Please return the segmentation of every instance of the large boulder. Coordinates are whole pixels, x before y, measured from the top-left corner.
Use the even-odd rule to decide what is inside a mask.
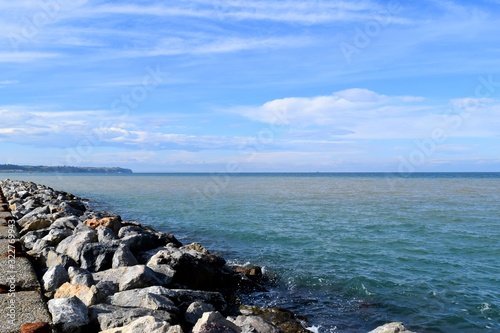
[[[195,325],[200,318],[202,317],[203,313],[215,311],[215,308],[210,304],[200,301],[195,301],[189,305],[185,313],[184,318],[186,322],[192,325]]]
[[[122,327],[108,329],[100,332],[101,333],[169,333],[170,331],[171,325],[165,321],[162,321],[152,316],[145,316],[135,320],[128,324]]]
[[[256,316],[239,316],[235,319],[227,318],[231,321],[236,325],[242,329],[242,333],[251,333],[255,332],[264,333],[280,333],[281,331],[275,326],[267,322],[263,318]]]
[[[136,266],[121,267],[98,272],[93,274],[93,277],[96,282],[104,282],[106,281],[118,286],[119,290],[122,291],[131,289],[140,288],[158,285],[162,285],[162,279],[155,272],[145,265],[134,265]]]
[[[76,216],[70,215],[71,216],[62,217],[57,219],[52,223],[51,227],[54,228],[65,229],[69,229],[73,230],[82,222]]]
[[[118,234],[119,237],[124,244],[128,245],[130,249],[134,252],[146,251],[152,249],[164,246],[168,244],[172,244],[177,247],[182,245],[173,235],[161,232],[158,232],[152,229],[138,225],[130,225],[121,228]]]
[[[207,312],[201,317],[193,328],[192,332],[195,333],[241,333],[241,328],[240,328],[225,318],[218,312]]]
[[[85,269],[91,272],[96,272],[108,269],[112,267],[113,257],[118,249],[116,245],[97,243],[87,243],[82,246],[80,257],[81,268]]]
[[[67,255],[78,263],[80,262],[80,255],[84,246],[88,243],[92,243],[97,241],[97,233],[93,230],[84,230],[66,238],[60,242],[56,249],[57,252]]]
[[[161,289],[165,289],[162,287],[149,287],[151,288],[136,289],[119,292],[108,298],[108,302],[113,305],[124,307],[136,307],[145,308],[153,310],[164,310],[168,312],[178,314],[179,310],[170,299],[161,293],[166,293]]]
[[[61,265],[55,265],[47,270],[45,274],[43,275],[42,280],[42,286],[46,294],[52,295],[55,290],[65,283],[69,281],[69,276],[65,268]]]
[[[68,298],[61,298],[49,300],[48,305],[49,310],[52,316],[53,322],[56,325],[64,332],[79,332],[80,328],[88,324],[89,321],[88,310],[84,303],[78,297],[72,297]]]
[[[72,266],[68,268],[68,273],[70,280],[71,284],[79,285],[83,285],[89,287],[90,287],[96,284],[91,273],[88,271],[79,267],[73,266]]]
[[[105,304],[100,304],[89,307],[89,314],[92,328],[100,330],[106,330],[112,328],[121,327],[129,324],[137,319],[147,316],[151,316],[161,321],[165,321],[169,324],[176,324],[176,317],[168,312],[160,310],[153,310],[141,308],[128,308]]]
[[[126,266],[133,266],[138,264],[138,262],[132,252],[127,245],[121,244],[116,250],[116,251],[113,256],[112,261],[112,268],[116,268]]]
[[[119,216],[110,216],[112,217],[97,218],[89,219],[85,220],[84,224],[94,229],[96,229],[101,226],[107,227],[107,228],[111,229],[114,233],[118,233],[122,225],[121,222],[121,217]]]
[[[73,296],[77,297],[87,306],[94,305],[97,301],[97,294],[98,292],[95,286],[88,287],[83,285],[76,285],[66,282],[58,288],[54,295],[54,299],[61,298],[68,298]]]

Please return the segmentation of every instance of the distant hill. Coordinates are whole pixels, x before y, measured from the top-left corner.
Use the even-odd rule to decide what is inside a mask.
[[[115,167],[83,167],[61,166],[29,166],[23,165],[1,164],[0,167],[0,172],[9,173],[27,172],[40,173],[95,173],[118,174],[130,174],[134,172],[130,169]]]

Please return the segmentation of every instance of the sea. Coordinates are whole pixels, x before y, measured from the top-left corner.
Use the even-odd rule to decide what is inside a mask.
[[[388,322],[402,321],[408,329],[418,332],[500,332],[500,173],[419,173],[397,174],[375,173],[271,173],[267,174],[142,174],[120,175],[76,174],[0,174],[1,179],[9,178],[36,182],[89,199],[91,208],[119,213],[124,220],[137,221],[161,231],[173,233],[182,243],[199,242],[212,252],[221,255],[230,263],[262,266],[272,282],[268,292],[244,296],[245,303],[261,306],[286,308],[308,318],[307,325],[313,332],[366,332]]]

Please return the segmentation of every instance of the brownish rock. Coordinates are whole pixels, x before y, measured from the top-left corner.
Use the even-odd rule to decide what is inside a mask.
[[[21,333],[50,333],[52,332],[50,324],[45,322],[38,322],[36,323],[27,323],[22,325],[21,329]]]
[[[85,221],[85,225],[94,229],[96,229],[100,226],[104,226],[107,227],[112,230],[117,234],[122,226],[121,218],[118,216],[115,217],[106,217],[99,219],[95,218],[93,219],[89,219]]]

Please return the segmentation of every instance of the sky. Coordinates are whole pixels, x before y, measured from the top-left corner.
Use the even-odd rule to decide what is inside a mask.
[[[359,172],[500,171],[500,0],[457,1],[451,0],[330,1],[326,0],[175,0],[171,1],[33,0],[0,1],[0,164],[96,166],[120,166],[140,172]]]

